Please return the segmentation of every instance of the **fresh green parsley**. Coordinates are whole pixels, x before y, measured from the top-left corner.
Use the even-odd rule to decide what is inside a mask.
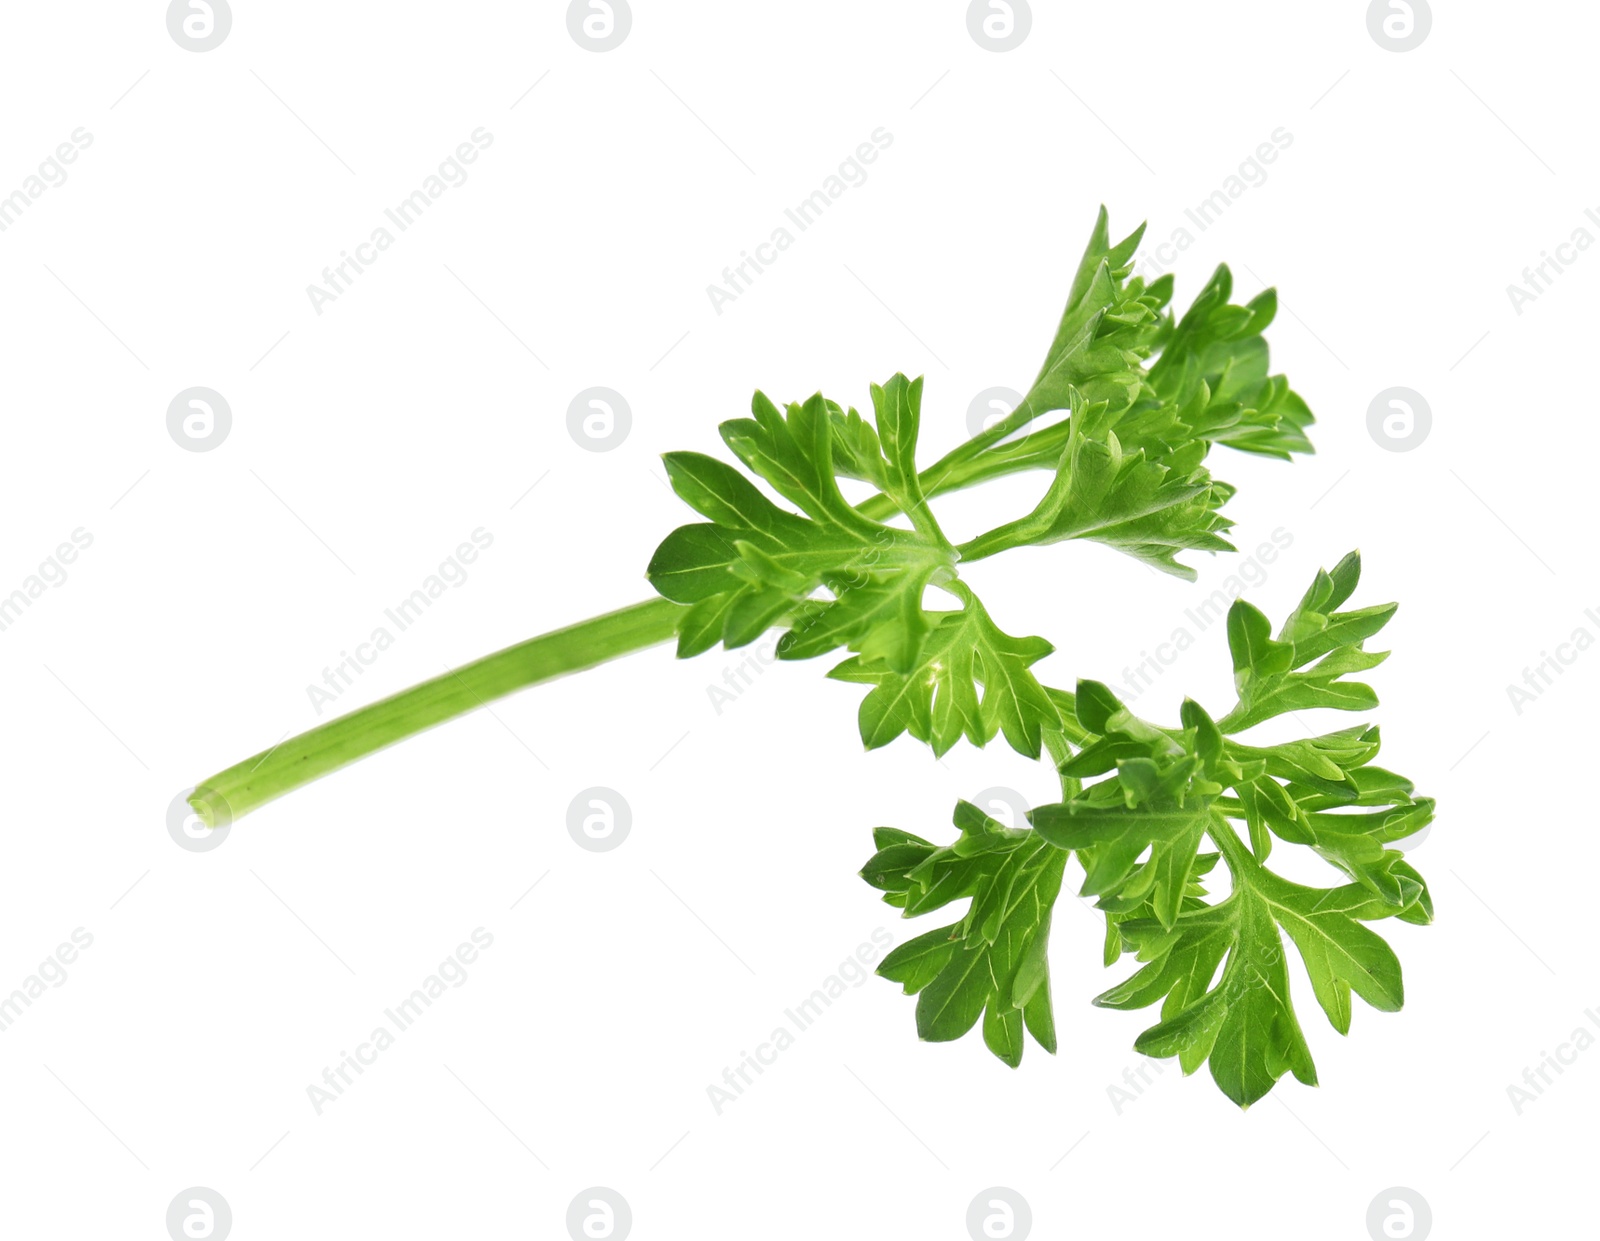
[[[871,388],[869,416],[819,395],[781,406],[757,391],[749,416],[721,424],[722,442],[740,465],[693,451],[665,455],[671,487],[702,519],[670,532],[647,567],[658,598],[530,640],[320,726],[201,782],[190,800],[205,822],[218,826],[369,753],[518,689],[671,640],[681,657],[744,646],[777,629],[780,659],[836,656],[830,677],[863,686],[857,728],[869,750],[908,734],[940,756],[962,740],[981,747],[996,739],[1057,769],[1062,800],[1033,809],[1028,826],[1003,826],[964,801],[955,808],[956,840],[941,846],[901,828],[880,827],[862,876],[909,918],[965,901],[960,918],[901,944],[878,970],[916,997],[916,1027],[923,1040],[953,1041],[980,1024],[985,1045],[1008,1065],[1021,1063],[1026,1035],[1053,1053],[1057,1044],[1047,959],[1052,915],[1071,866],[1105,921],[1104,964],[1132,953],[1139,968],[1094,1001],[1105,1008],[1162,1007],[1135,1047],[1194,1071],[1204,1064],[1227,1097],[1248,1107],[1287,1073],[1314,1084],[1317,1073],[1291,1000],[1286,935],[1330,1024],[1348,1033],[1354,994],[1383,1012],[1402,1006],[1401,966],[1370,922],[1431,920],[1427,885],[1393,845],[1429,824],[1434,806],[1404,778],[1377,766],[1378,729],[1364,725],[1272,745],[1240,736],[1288,712],[1372,709],[1377,697],[1358,677],[1386,658],[1364,648],[1394,614],[1394,604],[1345,609],[1361,575],[1355,553],[1318,577],[1275,634],[1263,613],[1240,599],[1227,616],[1237,698],[1220,717],[1187,700],[1175,726],[1139,719],[1103,683],[1081,679],[1070,692],[1043,684],[1033,669],[1053,648],[1043,636],[1013,634],[961,576],[963,566],[1020,547],[1090,539],[1186,581],[1196,576],[1182,556],[1233,551],[1223,510],[1235,490],[1207,467],[1214,445],[1285,460],[1310,451],[1311,411],[1271,367],[1263,334],[1277,311],[1273,290],[1235,305],[1229,269],[1221,267],[1181,317],[1171,310],[1172,277],[1146,282],[1131,270],[1142,229],[1113,245],[1102,208],[1038,377],[1013,413],[925,467],[917,459],[924,383],[898,374]],[[1041,501],[965,542],[951,542],[933,511],[940,495],[1033,469],[1052,475]],[[1294,883],[1267,866],[1278,845],[1310,848],[1340,881],[1325,888]],[[863,502],[847,498],[841,479],[874,493]]]

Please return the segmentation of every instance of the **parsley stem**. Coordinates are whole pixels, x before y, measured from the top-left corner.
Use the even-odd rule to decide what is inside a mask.
[[[1248,852],[1231,824],[1220,814],[1213,814],[1207,828],[1207,833],[1217,845],[1232,875],[1236,886],[1244,882],[1244,873],[1254,864],[1254,859]]]
[[[917,475],[925,499],[1007,474],[1027,469],[1055,467],[1057,460],[1017,456],[1001,457],[988,451],[1000,441],[1050,409],[1059,407],[1059,403],[1037,402],[1032,391],[1011,414],[993,426],[961,444]],[[898,505],[886,494],[878,494],[856,507],[865,516],[880,521],[900,511]]]
[[[963,564],[968,564],[1042,537],[1046,532],[1046,528],[1030,515],[988,531],[955,548]]]
[[[323,724],[209,777],[196,787],[188,801],[208,827],[221,827],[278,797],[380,749],[530,685],[589,668],[675,637],[684,606],[656,598],[519,643]]]

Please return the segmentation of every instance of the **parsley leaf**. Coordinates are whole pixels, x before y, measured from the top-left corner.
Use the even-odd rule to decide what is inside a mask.
[[[1377,697],[1368,685],[1343,680],[1348,674],[1368,671],[1387,659],[1387,653],[1368,653],[1363,648],[1364,641],[1382,629],[1398,608],[1394,603],[1345,612],[1334,611],[1352,592],[1361,572],[1359,552],[1352,552],[1331,571],[1320,571],[1304,598],[1285,622],[1276,640],[1270,637],[1270,624],[1257,608],[1239,599],[1228,615],[1228,635],[1240,703],[1222,722],[1227,732],[1241,731],[1284,712],[1324,707],[1346,710],[1367,710],[1377,705]]]
[[[1398,1011],[1404,999],[1399,962],[1386,942],[1365,924],[1389,917],[1425,925],[1433,915],[1426,883],[1393,844],[1432,822],[1433,801],[1414,797],[1410,780],[1373,765],[1381,747],[1377,728],[1364,726],[1273,744],[1245,744],[1230,735],[1291,704],[1346,707],[1349,697],[1327,692],[1330,661],[1341,670],[1361,662],[1350,654],[1393,613],[1392,606],[1338,612],[1359,581],[1360,559],[1353,554],[1317,578],[1277,635],[1254,606],[1236,600],[1227,627],[1241,702],[1218,721],[1192,700],[1183,704],[1178,728],[1141,720],[1103,683],[1080,680],[1074,694],[1046,690],[1074,744],[1055,746],[1064,799],[1030,812],[1031,832],[988,830],[981,850],[963,838],[944,850],[900,833],[879,836],[880,851],[863,873],[910,917],[963,896],[972,898],[969,923],[1013,880],[994,855],[1022,855],[1033,844],[1076,856],[1084,871],[1081,890],[1107,916],[1107,965],[1132,950],[1143,967],[1094,1003],[1125,1010],[1161,1003],[1161,1020],[1134,1043],[1147,1056],[1177,1056],[1185,1074],[1208,1062],[1218,1087],[1242,1107],[1262,1097],[1286,1072],[1314,1085],[1317,1073],[1291,999],[1284,938],[1301,954],[1317,1000],[1336,1031],[1349,1033],[1353,993],[1381,1011]],[[989,992],[945,972],[962,963],[975,972],[983,961],[958,955],[949,943],[966,942],[966,923],[914,939],[881,970],[913,992],[935,995],[926,1018],[919,1000],[919,1030],[953,1038],[974,1025],[983,1002],[1004,994],[1005,955]],[[1339,872],[1343,881],[1327,888],[1294,883],[1266,868],[1274,840],[1309,847]],[[1203,881],[1221,859],[1232,885],[1225,898],[1209,902]],[[1029,944],[1043,961],[1049,908],[1029,909],[1023,927],[1040,927]],[[939,1021],[947,994],[959,1020]],[[1011,1064],[1010,1044],[1001,1039],[996,1054]],[[1249,846],[1239,839],[1235,821],[1248,829]],[[992,859],[963,870],[959,859]],[[915,877],[938,881],[918,891]]]
[[[1350,1029],[1352,990],[1379,1011],[1399,1011],[1403,1001],[1400,964],[1387,943],[1361,923],[1395,912],[1356,884],[1325,890],[1294,884],[1254,862],[1226,824],[1219,824],[1216,835],[1233,874],[1235,891],[1217,905],[1181,915],[1170,929],[1153,920],[1122,923],[1120,933],[1148,965],[1094,1001],[1104,1008],[1138,1008],[1163,1000],[1162,1021],[1139,1036],[1134,1049],[1155,1057],[1177,1056],[1186,1074],[1209,1059],[1213,1079],[1228,1097],[1244,1108],[1265,1095],[1286,1071],[1308,1085],[1317,1085],[1316,1070],[1292,1005],[1280,926],[1300,952],[1317,998],[1334,1028],[1344,1035]],[[1226,963],[1214,986],[1209,983],[1225,955]]]
[[[965,606],[957,611],[929,614],[934,623],[912,666],[902,671],[885,662],[859,657],[846,660],[828,674],[832,679],[873,685],[859,711],[860,733],[868,749],[883,746],[905,732],[931,745],[936,755],[944,755],[961,736],[981,747],[1002,732],[1013,749],[1037,759],[1045,731],[1062,727],[1057,709],[1030,669],[1033,664],[1054,650],[1044,639],[1011,637],[996,626],[975,595],[957,583],[956,589]]]
[[[1180,321],[1162,314],[1172,292],[1167,277],[1148,286],[1130,273],[1141,230],[1111,247],[1103,210],[1043,370],[1017,412],[974,442],[999,459],[1057,471],[1044,500],[1028,516],[998,527],[959,548],[967,561],[1017,546],[1086,538],[1107,543],[1164,571],[1192,580],[1194,572],[1174,558],[1185,550],[1232,551],[1222,534],[1232,524],[1218,512],[1235,491],[1229,484],[1213,479],[1203,464],[1213,443],[1283,459],[1313,450],[1305,432],[1314,417],[1282,376],[1269,375],[1269,353],[1262,334],[1276,315],[1276,293],[1269,289],[1245,306],[1231,305],[1232,275],[1222,266]],[[1070,418],[1009,447],[999,441],[1050,409],[1069,409]]]
[[[952,577],[956,555],[938,534],[901,530],[864,517],[843,498],[833,467],[833,418],[820,394],[782,414],[761,392],[753,400],[753,418],[725,423],[722,436],[746,466],[802,511],[800,515],[777,506],[733,467],[697,452],[668,453],[664,459],[674,491],[710,521],[678,528],[658,547],[647,572],[652,583],[665,597],[690,606],[679,628],[679,655],[687,657],[723,642],[729,649],[746,645],[777,624],[788,623],[792,630],[778,654],[799,659],[846,646],[901,669],[910,669],[930,625],[922,609],[922,593],[930,583]],[[920,388],[897,375],[890,389],[912,409],[892,408],[885,416],[895,454],[908,463],[916,435],[915,400]],[[832,593],[827,602],[812,599],[820,586]],[[879,451],[874,460],[900,476]]]
[[[1040,638],[1015,638],[997,626],[976,596],[955,575],[957,557],[925,503],[915,462],[922,384],[900,375],[873,389],[874,424],[817,396],[782,413],[759,392],[753,404],[754,418],[725,423],[722,436],[746,466],[802,511],[781,509],[733,467],[698,453],[670,453],[664,458],[674,490],[709,521],[676,529],[658,548],[648,575],[666,597],[690,606],[679,630],[679,654],[694,655],[722,641],[729,648],[747,644],[775,625],[788,626],[776,649],[780,659],[810,658],[844,647],[855,653],[829,675],[874,687],[860,707],[860,734],[869,749],[886,744],[907,731],[943,755],[962,735],[981,747],[1001,733],[1019,752],[1038,758],[1046,731],[1061,727],[1057,709],[1029,669],[1053,649]],[[851,507],[839,489],[837,455],[848,471],[880,484],[912,521],[910,531],[878,522]],[[941,586],[962,604],[956,611],[928,611],[922,601],[930,585]]]
[[[872,419],[818,395],[782,411],[758,391],[749,417],[722,424],[722,438],[748,471],[794,508],[781,508],[735,469],[698,453],[666,454],[673,489],[708,521],[675,529],[657,550],[647,574],[660,594],[687,607],[679,628],[679,656],[745,645],[770,628],[780,628],[779,658],[812,658],[844,647],[852,655],[830,675],[872,687],[858,712],[862,742],[873,749],[908,733],[943,754],[963,737],[980,746],[1002,734],[1014,749],[1033,757],[1067,724],[1030,668],[1053,649],[1040,638],[1015,638],[1000,628],[958,575],[960,565],[1013,547],[1078,539],[1101,541],[1164,571],[1192,579],[1194,571],[1176,559],[1182,551],[1232,551],[1223,534],[1231,524],[1219,511],[1234,489],[1211,478],[1203,463],[1213,441],[1279,456],[1310,449],[1302,433],[1311,416],[1281,378],[1269,376],[1262,334],[1277,306],[1269,291],[1245,307],[1230,305],[1231,280],[1222,268],[1181,321],[1166,314],[1173,281],[1145,282],[1131,271],[1142,229],[1113,245],[1102,208],[1038,378],[1017,411],[923,471],[917,464],[923,384],[899,374],[872,389]],[[1030,467],[1053,469],[1055,478],[1033,511],[956,548],[946,539],[928,502],[943,491]],[[1015,442],[1009,436],[1052,408],[1068,411],[1066,420]],[[864,479],[879,493],[859,506],[845,500],[838,479]],[[929,610],[924,601],[930,586],[955,596],[959,609]],[[1284,701],[1302,702],[1308,688],[1296,681]],[[888,524],[897,512],[910,524]]]
[[[1004,828],[970,803],[960,802],[954,819],[962,834],[953,845],[940,847],[897,829],[880,828],[875,835],[879,850],[861,871],[866,881],[886,891],[885,901],[912,916],[970,897],[968,912],[960,921],[914,938],[891,951],[877,971],[917,996],[916,1019],[920,1039],[947,1042],[962,1037],[982,1019],[984,1042],[996,1056],[1014,1068],[1022,1060],[1025,1028],[1052,1055],[1057,1047],[1046,957],[1051,911],[1059,893],[1067,855],[1027,831]]]

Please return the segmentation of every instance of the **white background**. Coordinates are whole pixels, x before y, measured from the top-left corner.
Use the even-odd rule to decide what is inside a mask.
[[[1572,1235],[1588,1208],[1600,1055],[1586,1053],[1519,1116],[1506,1091],[1600,1006],[1589,877],[1600,858],[1586,785],[1599,654],[1585,654],[1519,714],[1506,690],[1600,605],[1591,551],[1595,253],[1517,313],[1505,289],[1597,209],[1589,5],[1438,4],[1428,40],[1403,55],[1375,43],[1361,3],[1037,4],[1028,40],[1002,55],[974,42],[961,3],[636,4],[628,40],[598,55],[568,36],[564,4],[235,4],[232,34],[213,52],[181,50],[151,1],[7,7],[0,49],[0,195],[18,188],[80,126],[93,143],[0,237],[0,357],[4,375],[0,595],[17,588],[79,526],[94,543],[0,638],[5,809],[0,994],[18,986],[78,926],[95,942],[0,1038],[7,1221],[17,1236],[158,1237],[177,1191],[211,1186],[232,1204],[235,1237],[562,1236],[568,1201],[592,1184],[624,1194],[639,1238],[962,1236],[972,1196],[999,1184],[1029,1200],[1036,1235],[1365,1238],[1368,1203],[1391,1185],[1425,1196],[1438,1238]],[[1249,597],[1278,618],[1317,569],[1360,545],[1367,570],[1356,602],[1402,601],[1378,673],[1385,758],[1442,806],[1414,860],[1434,886],[1435,926],[1384,925],[1407,971],[1403,1013],[1360,1012],[1341,1040],[1294,979],[1322,1088],[1286,1081],[1247,1114],[1170,1065],[1133,1104],[1111,1101],[1150,1014],[1098,1012],[1100,927],[1064,894],[1051,947],[1061,1051],[1006,1070],[980,1043],[919,1044],[910,1000],[879,978],[850,991],[721,1116],[705,1091],[879,927],[914,935],[855,875],[881,822],[945,840],[953,800],[999,784],[1045,799],[1052,773],[998,747],[933,759],[911,740],[863,755],[853,727],[859,688],[824,681],[822,663],[772,667],[719,715],[706,692],[743,654],[676,663],[665,648],[518,696],[294,794],[239,823],[213,852],[179,849],[164,818],[181,788],[318,720],[306,690],[480,525],[493,547],[340,701],[355,706],[520,638],[647,597],[642,567],[684,510],[661,481],[661,450],[718,450],[715,423],[745,411],[752,389],[865,403],[868,381],[925,372],[924,460],[959,442],[974,393],[1030,380],[1098,206],[1164,240],[1280,126],[1293,145],[1176,263],[1180,307],[1226,259],[1241,297],[1280,287],[1273,359],[1317,412],[1316,456],[1290,465],[1213,453],[1246,551],[1282,527],[1294,543]],[[973,579],[1004,627],[1055,641],[1046,680],[1119,679],[1241,560],[1203,558],[1194,588],[1092,545],[1060,545],[980,566]],[[319,1117],[305,1090],[479,926],[495,941],[454,988]],[[894,138],[860,183],[719,316],[705,290],[881,126]],[[494,142],[418,224],[319,316],[305,291],[480,126]],[[1227,705],[1226,641],[1211,629],[1139,704],[1164,720],[1185,694]],[[613,853],[584,852],[566,832],[567,803],[589,785],[618,789],[633,808],[632,835]],[[594,384],[625,394],[634,426],[614,452],[585,452],[567,432],[568,401]],[[168,401],[195,384],[225,395],[234,426],[217,450],[184,452],[166,431]],[[1368,402],[1395,384],[1426,395],[1433,431],[1414,451],[1388,452],[1367,433]],[[949,524],[972,531],[1024,511],[1043,476],[951,502]]]

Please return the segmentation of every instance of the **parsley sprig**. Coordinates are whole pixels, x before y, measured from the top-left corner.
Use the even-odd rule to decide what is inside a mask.
[[[680,657],[741,647],[776,629],[780,659],[835,657],[831,678],[864,686],[857,726],[869,750],[907,734],[943,755],[963,738],[978,747],[997,739],[1057,768],[1063,800],[1033,810],[1029,826],[1004,827],[965,801],[954,812],[958,838],[947,846],[886,826],[862,875],[909,918],[965,900],[964,915],[895,949],[879,970],[917,998],[917,1032],[932,1042],[959,1038],[981,1022],[985,1044],[1008,1065],[1021,1062],[1026,1032],[1052,1053],[1058,1043],[1047,967],[1050,922],[1071,862],[1106,923],[1105,963],[1132,952],[1142,967],[1095,1002],[1109,1008],[1163,1007],[1135,1046],[1150,1055],[1177,1056],[1187,1073],[1208,1062],[1220,1088],[1242,1106],[1264,1095],[1286,1071],[1312,1083],[1316,1074],[1290,999],[1284,933],[1300,954],[1318,1001],[1337,1030],[1349,1030],[1352,994],[1385,1011],[1401,1006],[1400,965],[1367,923],[1390,917],[1421,924],[1432,916],[1425,882],[1391,844],[1425,827],[1434,809],[1405,779],[1375,766],[1379,733],[1365,726],[1269,746],[1238,736],[1284,713],[1312,709],[1369,710],[1377,699],[1357,677],[1385,658],[1363,646],[1393,615],[1394,605],[1341,611],[1360,579],[1355,554],[1319,576],[1275,636],[1264,614],[1240,599],[1227,617],[1238,701],[1220,718],[1187,701],[1174,728],[1140,720],[1102,683],[1081,679],[1071,692],[1044,686],[1034,668],[1054,649],[1043,637],[1011,633],[962,577],[963,566],[1015,548],[1090,539],[1188,581],[1196,576],[1185,555],[1233,551],[1223,510],[1235,490],[1208,468],[1213,445],[1286,460],[1310,450],[1311,411],[1271,367],[1263,334],[1277,311],[1274,291],[1234,305],[1230,271],[1221,266],[1181,318],[1171,308],[1172,278],[1147,283],[1132,270],[1142,228],[1113,245],[1102,208],[1038,376],[1014,412],[926,466],[919,465],[923,383],[899,373],[871,389],[870,416],[818,394],[783,407],[757,391],[748,417],[722,423],[721,440],[738,464],[693,451],[665,455],[669,483],[702,520],[675,529],[659,544],[646,573],[660,597],[517,645],[293,738],[200,784],[190,800],[206,823],[221,824],[370,752],[520,688],[673,639]],[[1053,475],[1038,503],[961,544],[950,542],[932,508],[940,495],[1034,469]],[[1343,877],[1338,887],[1306,888],[1267,868],[1274,842],[1311,848]],[[871,497],[852,502],[840,480],[867,485]],[[1207,893],[1221,866],[1227,895]]]

